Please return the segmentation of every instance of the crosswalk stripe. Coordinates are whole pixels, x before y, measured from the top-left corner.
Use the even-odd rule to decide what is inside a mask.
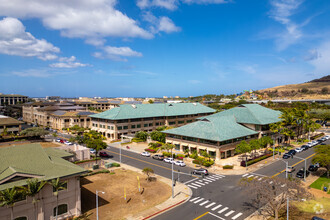
[[[262,177],[257,180],[259,181],[263,179],[264,178]]]
[[[248,178],[253,177],[255,175],[250,175],[248,176],[246,177]]]
[[[196,197],[192,199],[189,201],[192,202],[200,198],[201,197]]]
[[[216,175],[216,176],[225,177],[225,175],[217,174]]]
[[[211,209],[213,211],[221,207],[223,205],[219,205]]]
[[[215,181],[215,180],[208,177],[203,180],[205,180],[212,181],[210,182],[214,181]]]
[[[199,199],[193,202],[196,204],[201,201],[205,199],[203,198],[201,198]]]
[[[233,213],[235,212],[232,210],[224,215],[226,216],[226,217],[232,214]]]
[[[214,181],[219,179],[217,178],[211,177],[207,177],[207,179],[214,180]]]
[[[192,188],[197,189],[197,187],[190,185],[186,185]]]
[[[205,179],[202,181],[207,182],[214,182],[206,179]]]
[[[193,183],[189,184],[191,185],[196,186],[198,187],[202,187],[200,185]]]
[[[192,183],[199,185],[204,185],[202,186],[206,185],[204,184],[196,181]]]
[[[221,213],[227,210],[228,209],[230,208],[226,207],[221,210],[217,212],[220,213]]]
[[[241,176],[244,177],[250,174],[245,174]]]
[[[272,181],[270,182],[268,183],[271,184],[274,182]]]
[[[210,201],[205,201],[201,203],[200,206],[202,206]]]
[[[217,203],[213,202],[212,203],[207,205],[207,206],[204,207],[207,208],[208,208]]]
[[[195,182],[196,183],[197,182],[198,184],[205,185],[202,180],[199,180]]]
[[[233,217],[231,218],[234,220],[241,216],[243,213],[239,213]]]

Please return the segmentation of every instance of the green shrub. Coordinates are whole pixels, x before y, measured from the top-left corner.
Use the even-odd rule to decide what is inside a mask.
[[[120,167],[120,164],[118,163],[114,163],[116,162],[112,163],[112,167]]]
[[[133,137],[132,142],[139,143],[140,142],[144,142],[144,140],[138,138],[134,138]]]
[[[209,167],[214,164],[214,161],[212,160],[208,161],[203,161],[202,165],[206,167]]]
[[[170,157],[172,157],[172,154],[169,152],[163,152],[163,154],[162,152],[163,156]],[[175,156],[174,154],[173,156]]]
[[[96,160],[95,156],[91,155],[91,157],[94,159],[87,160],[75,161],[74,164],[78,164],[88,162],[95,161]],[[97,160],[100,160],[102,158],[98,157],[97,156]]]
[[[187,156],[183,154],[182,154],[177,154],[177,157],[182,157],[183,158]]]
[[[83,177],[87,176],[91,176],[96,174],[105,173],[110,173],[110,171],[106,169],[102,169],[104,170],[95,171],[97,172],[89,171],[87,172],[89,173],[82,175]]]
[[[225,165],[224,164],[223,169],[233,169],[234,166],[232,165]]]
[[[267,154],[269,155],[265,155],[253,160],[251,160],[247,162],[247,166],[251,165],[265,159],[272,156],[272,154]]]

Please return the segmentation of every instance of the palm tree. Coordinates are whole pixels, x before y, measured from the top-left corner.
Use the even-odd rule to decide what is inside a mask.
[[[32,198],[32,204],[34,205],[34,209],[35,219],[38,219],[37,214],[37,204],[39,201],[38,197],[37,199],[36,197],[45,185],[48,182],[42,181],[40,182],[36,179],[30,179],[28,180],[27,181],[27,186],[23,188],[25,195],[26,195]]]
[[[13,208],[15,204],[23,195],[22,191],[19,190],[15,187],[11,188],[9,188],[4,190],[0,192],[0,207],[6,206],[11,208],[11,219],[13,219]]]
[[[56,195],[56,220],[57,220],[58,214],[58,193],[61,189],[62,190],[66,189],[65,185],[67,184],[67,181],[62,182],[61,183],[59,178],[55,179],[53,179],[48,183],[53,187],[54,195],[55,197]]]

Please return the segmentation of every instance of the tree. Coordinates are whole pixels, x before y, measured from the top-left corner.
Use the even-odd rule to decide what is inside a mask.
[[[56,198],[56,220],[57,220],[58,214],[58,192],[61,190],[63,190],[67,188],[65,187],[67,183],[67,181],[62,181],[62,183],[58,177],[57,179],[53,179],[49,182],[48,182],[53,188],[54,193],[53,193]]]
[[[283,206],[284,208],[288,197],[291,200],[299,200],[308,198],[310,195],[304,187],[302,187],[301,181],[296,179],[287,179],[276,177],[272,178],[264,178],[263,181],[259,181],[256,179],[244,178],[240,181],[239,185],[243,187],[247,197],[248,197],[251,202],[248,205],[252,206],[253,208],[257,208],[260,213],[265,217],[272,217],[276,220],[280,219],[279,218],[279,211]]]
[[[328,94],[329,93],[329,89],[327,87],[323,87],[325,88],[322,88],[321,93],[324,94]]]
[[[27,180],[27,186],[23,187],[24,194],[27,196],[32,197],[32,203],[34,207],[35,220],[36,219],[38,219],[37,214],[37,204],[39,200],[39,199],[35,197],[40,194],[39,193],[45,185],[48,182],[43,181],[39,181],[36,179],[31,179]]]
[[[135,138],[142,139],[140,140],[146,141],[148,137],[148,133],[144,131],[140,131],[135,134]]]
[[[283,126],[281,121],[278,121],[280,122],[270,124],[270,131],[277,134],[278,135],[280,134],[282,129],[283,129]]]
[[[97,156],[99,151],[105,149],[107,146],[107,144],[100,139],[99,138],[97,139],[92,139],[88,140],[87,145],[88,148],[92,148],[95,149],[96,152],[95,153],[96,157],[95,158],[96,164],[97,162]]]
[[[154,101],[150,99],[148,100],[149,104],[153,104],[154,102]]]
[[[261,148],[262,148],[261,144],[261,140],[260,142],[261,138],[260,140],[256,139],[252,140],[249,142],[249,143],[251,150],[254,150],[256,154],[256,150],[260,149]]]
[[[323,167],[327,169],[327,178],[329,178],[330,176],[330,145],[319,145],[314,147],[314,150],[316,154],[313,158],[312,161],[314,163],[319,163],[321,167]]]
[[[31,127],[33,128],[28,128],[22,131],[20,134],[24,136],[33,137],[39,137],[39,138],[48,134],[49,134],[49,131],[47,131],[40,127]]]
[[[149,168],[150,167],[145,167],[142,171],[143,173],[147,175],[147,176],[146,180],[151,181],[150,173],[151,174],[155,173],[154,172],[153,169]]]
[[[209,159],[207,160],[210,161],[210,158],[211,156],[206,150],[202,152],[202,156],[203,156]]]
[[[249,144],[244,140],[242,141],[236,146],[235,151],[236,153],[240,154],[244,154],[244,155],[246,159],[246,163],[247,161],[247,154],[245,154],[251,152],[251,148]]]
[[[161,149],[168,151],[167,152],[171,151],[171,155],[172,153],[173,148],[175,148],[175,145],[168,143],[166,143],[162,145]]]
[[[155,141],[162,142],[160,143],[165,143],[166,135],[166,134],[159,131],[154,131],[150,133],[150,138]]]
[[[269,145],[273,145],[274,143],[274,142],[269,136],[265,136],[259,139],[260,147],[261,148],[265,148]]]
[[[20,190],[15,187],[11,188],[8,188],[0,192],[0,207],[6,206],[10,208],[11,210],[11,219],[13,219],[13,207],[14,207],[16,202],[19,201],[20,197],[21,199],[23,195],[24,196],[21,190]]]

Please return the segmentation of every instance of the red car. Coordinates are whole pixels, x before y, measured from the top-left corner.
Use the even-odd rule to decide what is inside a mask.
[[[108,153],[104,152],[99,152],[99,156],[104,157],[110,157],[110,155]]]

